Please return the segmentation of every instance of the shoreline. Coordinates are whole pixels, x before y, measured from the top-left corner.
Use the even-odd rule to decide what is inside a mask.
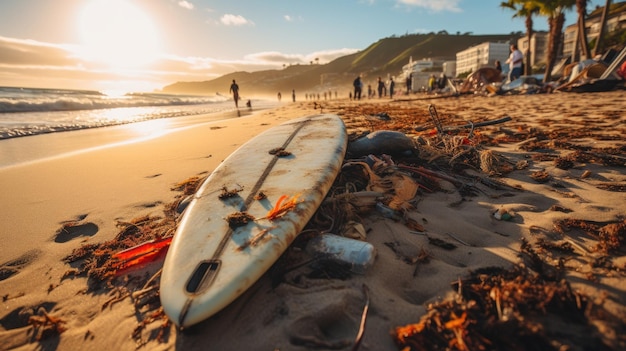
[[[373,211],[361,216],[368,240],[379,253],[366,275],[354,275],[346,279],[312,278],[295,269],[276,285],[269,273],[235,302],[188,333],[168,328],[163,341],[157,340],[158,322],[149,323],[141,336],[147,350],[204,350],[207,343],[224,351],[256,348],[304,351],[310,347],[349,350],[356,335],[364,303],[363,284],[368,285],[371,304],[361,350],[397,350],[390,333],[396,327],[418,322],[432,304],[455,295],[451,285],[472,271],[489,266],[511,266],[522,262],[521,239],[536,245],[536,239],[572,241],[576,255],[565,257],[565,277],[576,291],[583,291],[623,323],[603,333],[601,325],[592,333],[616,350],[626,345],[622,330],[626,312],[625,254],[619,250],[611,254],[612,267],[592,267],[587,261],[600,256],[595,249],[599,240],[577,228],[559,233],[554,224],[569,219],[607,223],[623,222],[626,211],[625,192],[604,190],[601,185],[625,186],[624,166],[602,164],[600,159],[576,160],[571,168],[561,169],[554,160],[581,152],[609,152],[608,146],[623,150],[626,131],[619,93],[486,97],[466,96],[448,99],[395,101],[387,99],[321,102],[322,108],[309,101],[292,103],[246,116],[178,128],[162,136],[0,170],[0,211],[6,219],[0,229],[0,279],[0,290],[4,292],[0,345],[8,349],[33,350],[52,345],[59,350],[88,349],[135,349],[138,342],[131,337],[139,322],[130,296],[108,306],[118,288],[87,293],[85,277],[63,278],[72,267],[62,259],[84,244],[98,243],[113,239],[119,231],[116,223],[147,215],[162,215],[163,207],[179,195],[171,187],[192,176],[206,176],[240,145],[268,128],[294,118],[322,113],[339,114],[353,135],[376,130],[396,130],[426,137],[429,132],[417,133],[415,127],[429,121],[427,106],[433,102],[447,127],[510,115],[512,122],[479,129],[477,135],[492,143],[484,147],[515,162],[527,162],[527,166],[496,177],[471,170],[472,179],[497,179],[512,188],[496,190],[472,181],[482,190],[473,195],[461,195],[452,183],[440,181],[440,191],[421,190],[408,216],[423,226],[425,235],[410,233],[405,226]],[[36,313],[40,307],[65,322],[66,331],[40,341],[32,340],[36,329],[18,316]],[[70,237],[60,240],[59,231],[65,221],[75,221],[80,224]],[[511,221],[495,220],[492,213],[502,207],[514,215]],[[455,250],[447,250],[431,244],[430,238],[455,244]],[[540,183],[532,177],[535,172],[547,172],[551,181]],[[159,269],[158,262],[136,273],[145,275]],[[428,262],[411,262],[423,252],[428,252]],[[545,262],[564,256],[548,250]],[[379,113],[388,113],[390,120],[380,119]]]
[[[159,137],[186,128],[192,128],[200,124],[211,123],[223,120],[239,118],[262,112],[271,108],[261,108],[253,110],[238,111],[234,109],[227,112],[218,112],[196,115],[176,117],[161,118],[115,125],[84,128],[73,130],[66,130],[9,138],[0,140],[0,169],[15,167],[27,164],[66,157],[79,153],[94,151],[103,148],[118,146],[130,143],[143,141]]]

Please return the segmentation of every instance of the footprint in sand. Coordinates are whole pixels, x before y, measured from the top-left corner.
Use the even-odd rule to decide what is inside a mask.
[[[25,253],[19,257],[1,264],[0,265],[0,281],[5,280],[18,273],[36,259],[42,252],[36,248]]]
[[[83,236],[83,237],[95,235],[99,229],[97,225],[93,223],[89,222],[85,223],[79,223],[87,217],[87,215],[81,215],[75,220],[66,221],[61,223],[61,228],[55,233],[55,237],[54,241],[58,243],[64,243],[69,241],[75,238]]]
[[[288,328],[287,332],[289,336],[290,344],[298,346],[303,346],[311,348],[336,349],[341,349],[351,345],[358,330],[358,316],[360,315],[364,299],[353,292],[347,292],[342,297],[337,299],[318,309],[314,315],[310,315],[304,316],[294,321]]]

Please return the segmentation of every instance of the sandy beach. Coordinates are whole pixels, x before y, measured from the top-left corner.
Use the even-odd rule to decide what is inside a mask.
[[[489,290],[498,306],[495,318],[503,323],[523,314],[555,350],[626,349],[626,172],[626,119],[623,90],[605,93],[443,97],[419,95],[401,96],[396,99],[302,101],[219,121],[205,121],[197,117],[192,122],[149,137],[122,136],[106,146],[84,146],[75,151],[76,140],[89,132],[89,138],[105,138],[110,128],[54,134],[8,140],[14,149],[59,148],[61,155],[0,168],[0,241],[0,350],[352,350],[366,310],[365,324],[358,350],[418,350],[407,333],[404,345],[398,339],[398,327],[413,325],[430,316],[430,327],[457,336],[450,349],[472,350],[472,325],[469,316],[475,306],[460,292],[470,285],[457,286],[472,273],[497,266],[506,270],[522,266],[556,289],[566,288],[578,305],[564,307],[577,316],[555,313],[550,304],[535,303],[539,311],[518,310],[505,302],[504,286]],[[378,253],[374,263],[364,275],[313,274],[311,266],[296,267],[303,254],[298,240],[273,268],[236,301],[211,318],[183,332],[159,317],[155,304],[137,307],[137,292],[160,267],[162,259],[128,272],[94,290],[85,276],[70,274],[79,264],[65,259],[84,245],[115,240],[122,224],[147,216],[162,216],[168,205],[184,197],[174,186],[192,177],[204,178],[242,144],[265,130],[290,119],[322,113],[339,114],[344,121],[352,138],[379,130],[401,131],[416,144],[410,155],[384,145],[374,155],[397,172],[402,164],[414,170],[421,167],[437,173],[429,178],[404,168],[419,187],[395,220],[374,209],[358,213],[357,217]],[[443,128],[511,117],[508,122],[477,128],[470,137],[466,127],[444,133],[442,139],[458,143],[447,148],[433,142],[438,136],[428,111],[429,104],[435,105]],[[345,167],[345,177],[368,178],[360,166]],[[450,300],[459,303],[453,321],[441,310]],[[470,152],[483,157],[479,167],[471,163]],[[347,155],[346,160],[362,160],[363,156]],[[493,217],[498,211],[506,217]]]

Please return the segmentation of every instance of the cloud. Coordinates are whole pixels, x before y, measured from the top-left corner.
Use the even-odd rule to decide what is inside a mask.
[[[139,86],[143,90],[159,89],[167,85],[180,81],[202,81],[211,80],[223,75],[238,71],[252,72],[261,70],[282,69],[284,65],[310,64],[311,62],[325,64],[339,57],[354,53],[357,49],[340,49],[301,54],[289,54],[273,51],[250,54],[239,60],[222,60],[209,57],[187,57],[161,54],[153,63],[137,69],[120,71],[85,59],[75,53],[79,52],[78,46],[52,44],[35,41],[10,38],[0,36],[0,82],[6,86],[106,90],[119,83],[117,89],[137,90]]]
[[[436,12],[441,12],[445,11],[454,12],[462,12],[461,8],[458,5],[461,0],[398,0],[398,3],[410,6],[420,7]]]
[[[194,7],[193,3],[191,3],[185,0],[180,0],[182,1],[178,1],[178,5],[183,8],[191,10],[195,8]]]
[[[255,25],[254,24],[253,22],[248,20],[242,16],[240,15],[226,14],[221,17],[220,22],[225,25],[230,26],[231,26]]]
[[[246,62],[258,64],[280,66],[284,64],[290,65],[291,64],[310,64],[310,62],[318,62],[314,59],[318,59],[319,64],[325,64],[337,58],[357,52],[357,49],[349,49],[345,48],[343,49],[331,50],[314,52],[309,54],[287,54],[273,51],[256,53],[245,56]]]
[[[284,19],[289,22],[291,22],[295,20],[289,15],[284,15]]]
[[[30,40],[23,40],[4,37],[0,37],[0,65],[7,66],[17,65],[36,66],[78,66],[80,62],[73,53],[72,46],[66,45],[56,45]]]

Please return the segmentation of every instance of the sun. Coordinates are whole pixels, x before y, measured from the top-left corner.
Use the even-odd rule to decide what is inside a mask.
[[[148,64],[158,56],[158,31],[148,15],[129,1],[125,0],[90,0],[80,11],[78,19],[78,29],[84,50],[83,55],[87,59],[109,65],[113,69],[133,68]]]

